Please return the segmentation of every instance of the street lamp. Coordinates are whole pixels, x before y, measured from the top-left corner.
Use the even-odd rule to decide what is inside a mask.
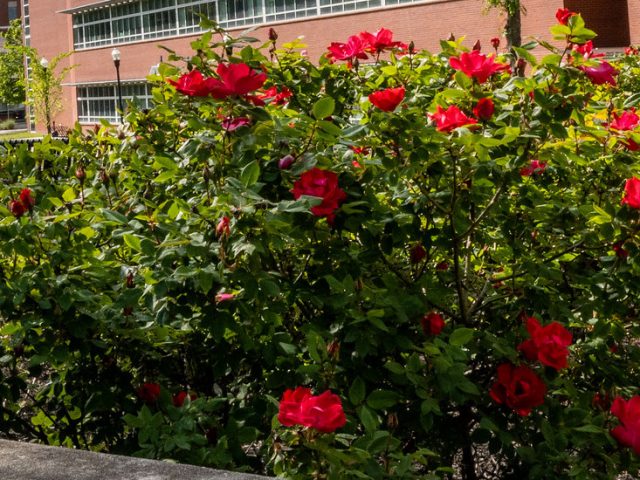
[[[49,71],[48,73],[49,61],[45,57],[41,57],[40,64],[43,69],[43,79],[44,85],[43,85],[45,116],[46,126],[48,134],[51,134],[51,118],[49,96]]]
[[[111,53],[111,54],[116,71],[117,83],[118,107],[121,117],[123,112],[122,95],[121,89],[120,70],[120,61],[121,55],[120,51],[116,48],[114,48]]]

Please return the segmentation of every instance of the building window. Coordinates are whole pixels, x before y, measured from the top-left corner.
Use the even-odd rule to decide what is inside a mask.
[[[15,19],[19,17],[18,10],[18,5],[17,1],[11,0],[12,1],[8,1],[8,20],[10,21]]]
[[[190,34],[200,32],[200,14],[213,19],[223,28],[231,28],[292,19],[409,3],[418,3],[425,0],[215,0],[138,0],[73,14],[74,48],[81,49],[151,39]]]
[[[97,123],[104,119],[112,123],[116,123],[120,120],[117,112],[118,100],[117,89],[117,85],[113,84],[107,85],[93,85],[77,86],[77,93],[78,121],[81,123]],[[151,108],[151,85],[142,83],[126,83],[121,85],[123,104],[126,106],[127,101],[132,101],[141,108]]]

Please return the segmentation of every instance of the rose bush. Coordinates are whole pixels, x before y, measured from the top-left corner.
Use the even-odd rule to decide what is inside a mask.
[[[495,478],[615,478],[621,471],[638,472],[635,412],[639,375],[639,162],[632,145],[640,141],[633,113],[640,102],[640,60],[635,52],[605,62],[583,45],[594,37],[579,15],[562,10],[552,31],[558,46],[541,42],[550,52],[543,58],[532,56],[533,43],[496,57],[469,50],[457,40],[443,41],[440,54],[423,53],[384,30],[337,39],[317,65],[300,54],[300,41],[279,45],[275,31],[260,49],[249,37],[230,39],[216,26],[193,43],[193,56],[173,55],[152,80],[154,108],[145,111],[130,104],[122,127],[103,125],[84,133],[78,126],[67,145],[50,138],[33,148],[6,146],[0,188],[0,430],[5,435],[57,444],[299,478],[477,478],[491,455]],[[388,90],[400,94],[376,107],[370,95]],[[526,63],[527,76],[507,66]]]

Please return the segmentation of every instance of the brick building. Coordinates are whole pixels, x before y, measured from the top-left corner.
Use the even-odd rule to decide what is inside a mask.
[[[144,80],[153,65],[157,64],[163,52],[157,45],[164,45],[182,54],[190,54],[189,44],[199,32],[197,12],[204,13],[231,31],[240,31],[251,26],[259,27],[252,35],[264,39],[269,26],[275,28],[281,41],[288,41],[304,34],[311,59],[319,58],[331,41],[345,41],[348,36],[365,30],[373,32],[382,27],[392,29],[395,39],[407,42],[414,40],[416,47],[435,51],[439,50],[439,40],[453,33],[458,37],[465,36],[469,47],[477,38],[487,47],[491,38],[501,34],[504,21],[496,11],[485,12],[484,0],[98,0],[23,0],[23,15],[25,26],[25,38],[42,56],[50,58],[61,52],[74,51],[66,61],[78,66],[70,72],[64,91],[64,103],[68,108],[56,119],[58,123],[69,126],[78,121],[84,124],[93,124],[102,118],[117,122],[117,104],[116,73],[110,53],[115,46],[121,51],[122,96],[126,99],[135,96],[142,103],[149,102],[149,90]],[[617,48],[640,43],[640,2],[636,0],[522,0],[527,12],[522,19],[522,37],[538,36],[550,41],[548,29],[555,21],[554,13],[558,8],[565,7],[582,13],[588,26],[600,33],[594,44],[601,48]]]

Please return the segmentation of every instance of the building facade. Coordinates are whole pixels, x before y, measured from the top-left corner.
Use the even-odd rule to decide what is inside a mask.
[[[504,21],[495,10],[486,12],[484,0],[99,0],[22,0],[26,42],[36,48],[41,56],[51,58],[62,52],[74,52],[64,61],[69,65],[76,65],[67,78],[64,88],[64,111],[55,119],[59,125],[71,126],[77,121],[89,126],[104,118],[113,122],[118,121],[117,106],[116,72],[111,56],[112,48],[117,47],[121,53],[120,69],[123,99],[135,98],[145,106],[150,100],[150,91],[144,80],[152,66],[158,63],[163,52],[158,46],[163,45],[183,55],[191,54],[189,44],[199,33],[199,13],[214,19],[233,34],[249,27],[257,27],[251,35],[265,40],[269,27],[275,28],[282,43],[303,35],[311,59],[319,58],[331,41],[345,41],[348,36],[365,30],[373,32],[384,26],[394,32],[394,39],[406,42],[414,41],[416,48],[438,51],[440,40],[453,33],[456,37],[465,36],[469,47],[477,40],[488,47],[490,38],[502,35]],[[566,7],[583,14],[588,26],[600,33],[595,45],[601,48],[619,48],[640,43],[640,1],[630,0],[522,0],[527,12],[522,18],[522,40],[535,36],[550,40],[548,30],[555,21],[555,10]]]

